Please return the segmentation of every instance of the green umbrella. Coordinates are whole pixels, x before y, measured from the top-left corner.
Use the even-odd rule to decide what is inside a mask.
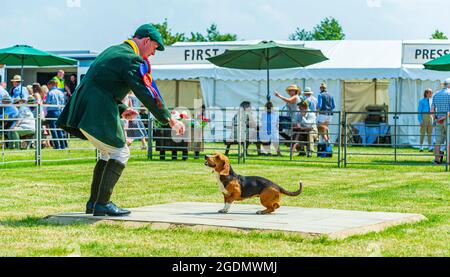
[[[298,46],[279,44],[273,41],[261,41],[260,43],[231,49],[227,50],[222,54],[206,59],[216,65],[222,67],[241,69],[258,69],[256,70],[266,69],[267,73],[267,100],[270,100],[269,75],[269,69],[278,69],[298,67],[302,67],[328,60],[320,50]]]
[[[430,61],[424,64],[425,69],[440,71],[450,71],[450,54],[443,56]]]
[[[0,64],[4,64],[10,66],[21,66],[21,76],[23,77],[23,66],[52,66],[73,65],[77,65],[78,61],[70,58],[63,57],[39,50],[27,45],[15,45],[15,46],[7,48],[0,49]],[[21,84],[22,86],[23,78],[22,80]]]

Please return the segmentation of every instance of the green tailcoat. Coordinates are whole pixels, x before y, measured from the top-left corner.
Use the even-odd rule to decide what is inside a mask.
[[[57,122],[57,126],[65,130],[71,134],[82,139],[86,139],[79,129],[82,129],[97,139],[106,144],[119,148],[125,146],[125,136],[121,121],[120,115],[127,107],[120,102],[127,94],[131,90],[150,112],[154,115],[156,119],[163,123],[167,123],[170,117],[170,113],[163,102],[163,108],[159,108],[147,90],[143,82],[139,71],[139,67],[143,60],[140,56],[136,55],[128,44],[124,43],[119,45],[109,47],[99,55],[90,67],[88,71],[68,103],[63,110]]]

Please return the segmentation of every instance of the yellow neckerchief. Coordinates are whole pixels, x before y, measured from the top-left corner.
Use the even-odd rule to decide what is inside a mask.
[[[123,42],[131,46],[133,50],[136,55],[139,55],[139,49],[136,44],[133,40],[130,39]]]

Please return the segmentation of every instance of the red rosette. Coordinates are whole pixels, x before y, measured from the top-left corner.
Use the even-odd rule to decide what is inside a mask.
[[[142,76],[142,79],[146,87],[151,87],[152,83],[152,82],[148,74],[146,74]]]

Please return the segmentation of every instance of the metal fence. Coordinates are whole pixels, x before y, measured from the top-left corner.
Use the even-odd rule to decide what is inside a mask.
[[[365,164],[432,165],[431,161],[435,153],[427,152],[428,148],[435,147],[435,133],[431,144],[425,137],[426,143],[420,144],[420,127],[413,118],[419,113],[359,112],[336,112],[324,115],[317,112],[285,111],[274,109],[269,112],[264,108],[245,109],[235,108],[209,108],[202,110],[175,109],[178,113],[188,115],[183,119],[188,131],[182,136],[176,136],[168,125],[164,125],[155,120],[145,109],[139,109],[140,116],[136,120],[123,122],[132,157],[152,160],[201,159],[203,153],[223,152],[238,163],[265,162],[290,162],[334,165],[338,167]],[[48,110],[52,108],[62,108],[50,105],[10,105],[0,104],[0,109],[1,155],[0,164],[21,163],[33,163],[40,166],[42,163],[94,159],[98,158],[94,147],[87,141],[76,138],[62,132],[52,124],[56,119],[49,116]],[[446,138],[437,155],[441,155],[442,164],[448,172],[449,152],[446,148],[449,144],[449,121],[447,116],[444,124],[447,128]],[[10,117],[6,116],[14,106],[20,116],[20,109],[29,108],[33,114],[33,118]],[[367,118],[369,114],[384,118],[376,123],[365,120],[355,121],[354,117]],[[34,127],[18,131],[24,120],[32,121]],[[64,149],[54,149],[57,144],[68,144]],[[422,146],[427,150],[420,152],[417,147]],[[325,117],[329,123],[321,123]]]

